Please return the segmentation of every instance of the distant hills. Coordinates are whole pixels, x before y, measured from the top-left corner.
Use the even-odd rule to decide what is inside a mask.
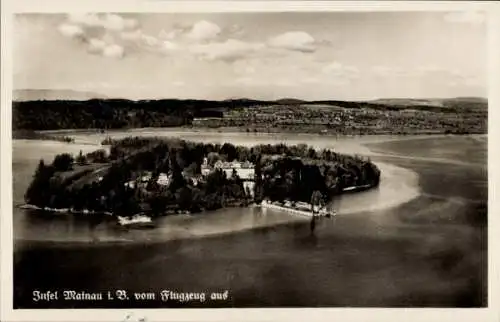
[[[75,102],[90,101],[102,101],[116,106],[120,104],[142,106],[146,104],[151,107],[166,104],[183,105],[188,108],[194,107],[195,109],[204,108],[214,109],[215,108],[226,108],[280,105],[319,105],[334,106],[346,108],[369,108],[394,110],[407,109],[415,109],[446,112],[455,109],[463,109],[474,110],[487,108],[488,102],[487,98],[475,97],[439,98],[414,99],[412,98],[391,98],[360,101],[324,100],[309,101],[292,98],[283,98],[276,100],[268,101],[245,98],[233,98],[220,101],[208,100],[186,99],[157,99],[133,101],[133,100],[109,98],[99,93],[67,90],[30,89],[14,90],[13,95],[13,102],[56,101],[71,101]]]
[[[20,90],[14,90],[12,98],[13,101],[25,101],[48,100],[76,100],[81,101],[98,98],[99,99],[103,99],[107,96],[96,93],[70,90],[63,90],[41,89],[22,89]]]
[[[459,97],[455,98],[449,98],[445,99],[441,98],[425,99],[412,99],[402,98],[384,99],[380,99],[368,101],[371,103],[396,106],[404,106],[408,107],[415,106],[424,106],[447,107],[451,107],[457,104],[487,104],[488,102],[487,98],[473,97]]]
[[[291,98],[284,98],[276,100],[276,103],[288,105],[292,105],[301,104],[307,103],[307,101]]]

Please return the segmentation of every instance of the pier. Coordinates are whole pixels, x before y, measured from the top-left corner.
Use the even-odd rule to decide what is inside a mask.
[[[271,203],[267,201],[263,201],[260,205],[261,208],[281,210],[282,211],[286,211],[292,214],[309,217],[320,216],[335,215],[335,212],[330,213],[324,210],[324,208],[314,212],[312,210],[308,211],[294,208],[287,206],[282,206],[274,204]]]

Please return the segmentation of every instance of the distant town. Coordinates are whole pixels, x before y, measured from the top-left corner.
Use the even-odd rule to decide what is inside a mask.
[[[347,108],[339,106],[323,104],[285,105],[260,106],[255,106],[251,108],[237,108],[226,111],[219,117],[194,118],[192,124],[195,127],[222,128],[238,128],[253,132],[267,132],[277,129],[294,132],[316,132],[324,134],[416,134],[451,133],[455,134],[468,133],[484,133],[486,124],[485,119],[487,110],[450,110],[441,105],[399,106],[396,111],[393,106],[389,108],[380,108],[383,106],[369,106],[361,108]]]

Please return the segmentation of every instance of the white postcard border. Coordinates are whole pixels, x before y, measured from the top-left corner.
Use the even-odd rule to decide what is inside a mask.
[[[273,321],[277,320],[316,321],[322,320],[357,321],[463,321],[500,321],[499,228],[500,221],[497,214],[499,210],[497,186],[500,181],[500,170],[497,165],[500,157],[500,144],[491,138],[500,138],[500,129],[495,121],[500,120],[500,21],[500,4],[493,2],[403,1],[213,1],[117,1],[89,0],[85,1],[63,0],[27,1],[2,1],[1,56],[2,60],[1,91],[1,170],[0,174],[1,246],[1,303],[1,321],[124,321],[128,314],[133,314],[130,321],[137,321],[141,318],[151,321]],[[12,156],[11,127],[12,70],[13,58],[11,54],[12,42],[12,13],[38,12],[43,13],[69,12],[212,12],[351,11],[461,11],[464,10],[488,11],[489,15],[489,91],[488,174],[489,178],[488,225],[488,304],[488,308],[476,309],[369,309],[335,308],[273,309],[152,309],[139,310],[129,309],[122,310],[102,309],[76,310],[13,310],[13,285],[12,281],[13,269],[12,200]]]

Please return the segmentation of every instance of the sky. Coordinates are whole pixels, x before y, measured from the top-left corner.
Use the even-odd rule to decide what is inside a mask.
[[[288,12],[284,13],[213,13],[193,14],[158,13],[16,14],[13,29],[13,89],[59,89],[92,92],[115,98],[142,99],[171,98],[213,99],[243,98],[264,99],[295,98],[311,100],[330,99],[422,98],[469,96],[487,96],[487,25],[483,14],[473,12],[343,12],[313,13]]]

